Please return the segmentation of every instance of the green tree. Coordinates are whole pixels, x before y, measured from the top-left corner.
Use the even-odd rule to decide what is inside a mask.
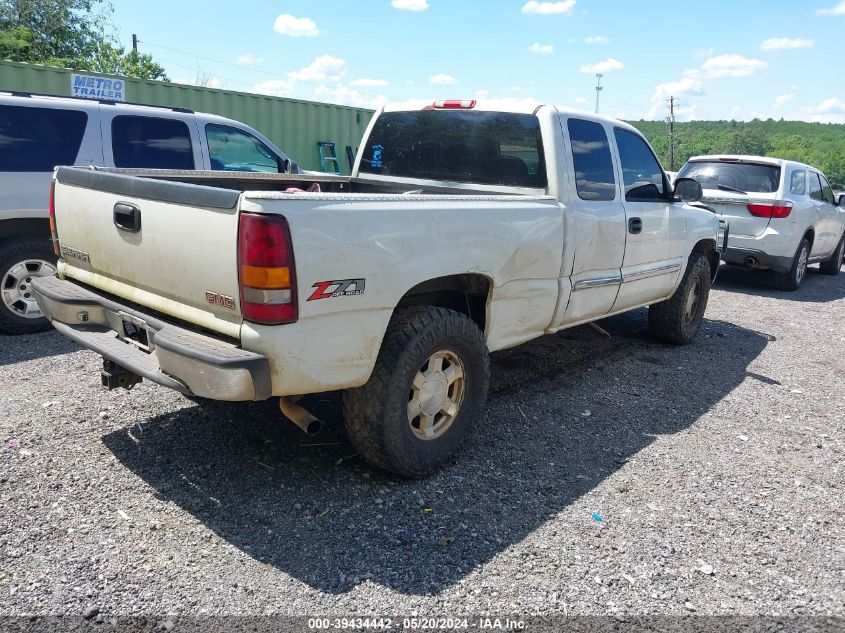
[[[12,28],[0,30],[0,59],[23,59],[29,57],[32,46],[32,33],[27,29],[23,27]]]
[[[167,76],[164,68],[153,60],[150,55],[139,53],[133,50],[127,53],[125,49],[109,42],[104,41],[99,43],[93,55],[82,63],[79,69],[108,74],[113,74],[144,79],[168,80]]]

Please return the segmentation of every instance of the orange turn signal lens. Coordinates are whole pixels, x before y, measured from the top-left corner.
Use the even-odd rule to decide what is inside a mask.
[[[248,265],[241,265],[241,281],[242,285],[254,288],[267,289],[283,289],[290,288],[291,280],[290,271],[288,267],[259,267]]]

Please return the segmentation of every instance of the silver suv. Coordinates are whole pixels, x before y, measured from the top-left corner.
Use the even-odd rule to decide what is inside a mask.
[[[50,239],[49,214],[49,189],[54,167],[64,165],[94,165],[111,167],[270,172],[298,172],[297,166],[269,140],[247,125],[215,115],[195,113],[190,110],[21,93],[0,92],[0,333],[26,333],[48,328],[50,323],[41,317],[30,288],[33,277],[55,274],[55,258]]]
[[[731,235],[724,260],[730,264],[775,271],[778,285],[783,290],[796,290],[804,281],[808,264],[819,262],[822,274],[837,275],[840,271],[845,250],[845,209],[821,172],[810,165],[775,158],[732,155],[714,155],[689,158],[677,177],[693,178],[701,184],[704,191],[702,202],[715,209],[720,218],[729,222]]]

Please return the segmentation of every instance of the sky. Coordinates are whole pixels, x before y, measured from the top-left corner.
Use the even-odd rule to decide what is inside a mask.
[[[691,3],[663,0],[566,0],[549,2],[534,0],[345,0],[205,0],[201,3],[157,0],[113,0],[118,38],[128,47],[133,33],[139,35],[139,51],[150,54],[165,67],[171,80],[228,89],[373,108],[394,100],[486,98],[528,100],[593,111],[596,103],[596,73],[603,74],[600,113],[623,119],[664,119],[668,113],[668,97],[678,97],[676,116],[679,121],[766,118],[845,123],[845,0],[713,0]]]

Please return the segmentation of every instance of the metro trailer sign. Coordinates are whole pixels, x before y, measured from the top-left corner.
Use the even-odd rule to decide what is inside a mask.
[[[122,102],[126,100],[125,93],[125,82],[120,79],[115,79],[99,76],[73,73],[71,76],[71,96],[92,99],[115,101]]]

